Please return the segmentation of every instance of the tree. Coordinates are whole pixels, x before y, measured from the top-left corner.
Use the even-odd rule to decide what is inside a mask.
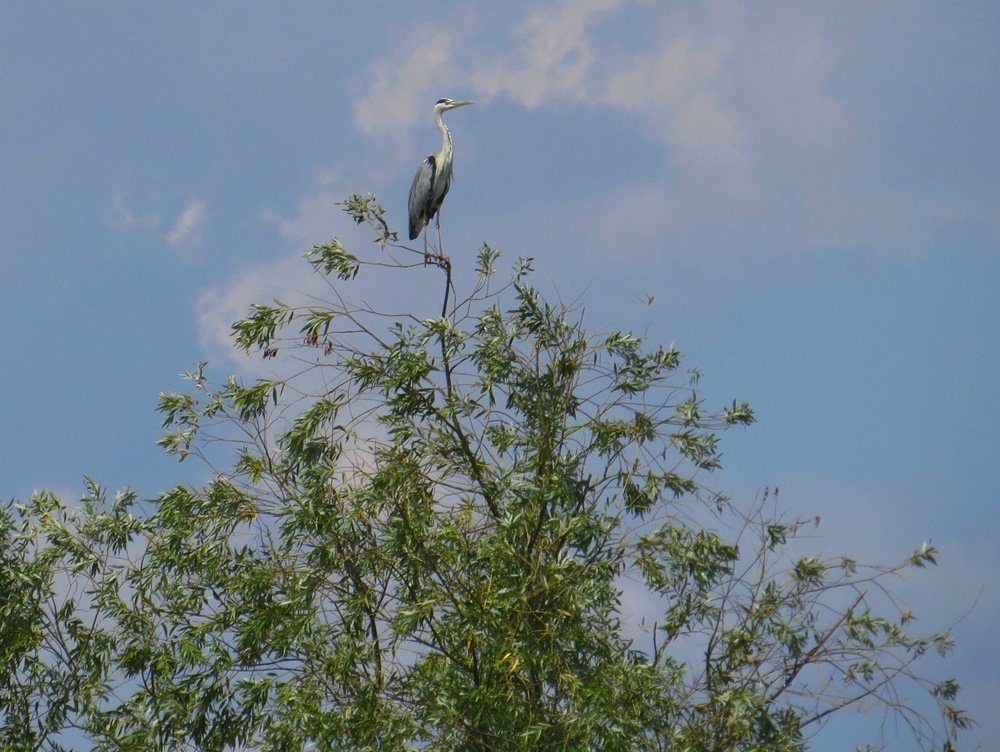
[[[745,401],[708,411],[698,393],[697,373],[682,375],[680,353],[622,331],[588,334],[578,309],[546,302],[531,282],[531,260],[517,260],[511,278],[494,290],[498,252],[482,247],[474,290],[448,305],[452,269],[444,260],[445,303],[440,318],[388,317],[370,306],[348,303],[345,291],[360,274],[423,273],[423,254],[399,244],[375,198],[354,195],[344,203],[351,218],[374,229],[380,249],[364,260],[335,240],[308,251],[308,260],[329,282],[332,302],[303,307],[259,303],[232,330],[239,348],[289,369],[286,377],[211,385],[202,366],[187,375],[191,391],[160,396],[167,453],[229,465],[199,488],[180,485],[145,503],[128,490],[111,499],[91,480],[82,505],[69,508],[49,493],[7,507],[0,519],[0,723],[0,744],[11,749],[56,749],[84,736],[99,749],[782,750],[801,750],[829,715],[872,705],[903,722],[924,747],[949,746],[969,719],[954,705],[955,681],[932,682],[917,671],[922,654],[951,649],[949,635],[914,636],[912,614],[884,596],[890,574],[935,563],[935,550],[926,544],[896,566],[875,566],[787,553],[803,522],[782,520],[770,492],[742,507],[708,488],[702,479],[719,466],[718,431],[755,420]],[[641,595],[658,616],[643,624],[626,610]],[[927,690],[942,718],[929,717],[909,687]]]

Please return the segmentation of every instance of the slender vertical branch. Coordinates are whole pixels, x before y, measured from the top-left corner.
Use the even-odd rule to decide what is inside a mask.
[[[450,291],[452,286],[451,271],[451,263],[448,257],[441,255],[436,260],[437,265],[445,270],[445,288],[442,306],[441,317],[443,322],[447,322],[447,307]],[[450,398],[453,392],[450,358],[447,351],[447,325],[445,325],[440,334],[440,340],[442,355],[442,363],[445,375],[447,391],[447,396]]]
[[[442,319],[447,316],[447,308],[449,293],[452,288],[451,265],[450,259],[444,256],[441,256],[440,264],[444,269],[446,273],[446,282],[441,314]]]

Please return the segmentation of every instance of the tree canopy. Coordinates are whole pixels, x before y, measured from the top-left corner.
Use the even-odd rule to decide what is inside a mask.
[[[232,329],[237,347],[274,365],[281,377],[211,383],[203,363],[186,375],[190,389],[160,396],[165,451],[182,459],[201,458],[212,473],[202,486],[179,485],[148,501],[127,490],[113,496],[92,480],[81,503],[68,505],[48,492],[0,509],[0,746],[6,749],[639,750],[804,750],[833,713],[880,712],[925,748],[950,748],[968,719],[955,704],[957,682],[926,677],[920,657],[952,648],[949,634],[916,634],[913,614],[891,596],[891,576],[936,562],[929,543],[890,566],[802,554],[797,535],[808,523],[782,514],[774,490],[740,503],[710,489],[706,479],[720,466],[719,433],[755,421],[750,405],[737,399],[713,410],[700,396],[697,370],[683,368],[681,353],[622,330],[588,331],[578,307],[548,301],[532,283],[532,261],[519,258],[506,278],[496,270],[501,255],[486,245],[478,252],[475,287],[456,298],[447,260],[439,260],[445,302],[440,316],[394,315],[349,298],[352,284],[382,274],[429,275],[422,253],[401,244],[374,197],[354,195],[343,204],[349,216],[375,234],[371,253],[355,254],[336,239],[308,251],[307,260],[328,283],[329,298],[306,305],[256,304]]]

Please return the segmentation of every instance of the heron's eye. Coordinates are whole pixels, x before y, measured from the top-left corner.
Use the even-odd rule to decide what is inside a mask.
[[[447,98],[443,98],[438,100],[436,104],[446,104],[450,102],[451,100]]]

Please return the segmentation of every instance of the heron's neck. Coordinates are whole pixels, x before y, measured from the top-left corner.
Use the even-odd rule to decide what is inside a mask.
[[[442,136],[442,154],[450,154],[452,151],[452,138],[449,130],[443,121],[442,114],[441,112],[435,112],[435,123]]]

